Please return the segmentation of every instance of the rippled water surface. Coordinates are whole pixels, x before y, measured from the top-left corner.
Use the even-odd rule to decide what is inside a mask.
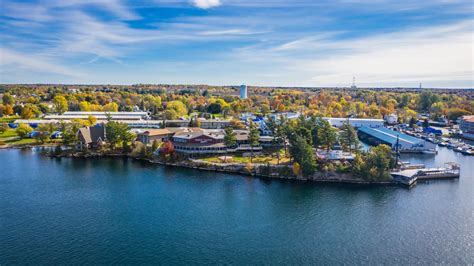
[[[28,263],[32,264],[99,263],[128,264],[161,262],[166,264],[187,263],[278,264],[353,263],[423,263],[474,264],[474,157],[467,157],[442,148],[438,156],[415,155],[404,156],[403,160],[426,163],[430,167],[448,161],[462,162],[462,177],[458,180],[447,180],[419,184],[411,190],[398,187],[366,187],[327,185],[308,183],[254,179],[235,175],[162,167],[125,159],[51,159],[43,157],[34,151],[6,150],[0,151],[0,264]]]

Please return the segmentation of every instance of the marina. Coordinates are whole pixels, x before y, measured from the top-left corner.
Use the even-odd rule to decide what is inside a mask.
[[[419,179],[421,181],[443,179],[460,178],[460,165],[455,163],[449,162],[451,163],[445,163],[445,167],[441,167],[425,168],[423,164],[413,165],[402,165],[401,169],[397,171],[391,173],[393,179],[397,182],[410,187],[416,184]]]

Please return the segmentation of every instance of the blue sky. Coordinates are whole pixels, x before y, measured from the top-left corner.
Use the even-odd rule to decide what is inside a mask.
[[[354,75],[358,86],[405,86],[416,87],[420,82],[425,87],[474,87],[474,43],[474,10],[472,1],[441,0],[419,1],[397,0],[329,0],[325,1],[295,0],[255,0],[153,0],[66,0],[22,1],[0,0],[0,83],[41,83],[126,84],[150,83],[232,85],[238,84],[280,86],[349,86]]]

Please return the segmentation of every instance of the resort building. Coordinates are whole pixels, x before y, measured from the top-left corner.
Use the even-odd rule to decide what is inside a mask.
[[[226,147],[224,143],[224,130],[212,130],[197,128],[187,128],[177,132],[173,135],[172,140],[175,151],[186,154],[222,154],[230,152],[246,152],[251,150],[258,151],[262,150],[262,146],[250,147],[248,140],[249,132],[245,130],[235,130],[237,141],[237,145],[234,147]]]
[[[77,133],[78,139],[79,139],[78,146],[79,149],[87,149],[94,148],[92,149],[98,148],[104,144],[106,139],[106,133],[105,126],[101,125],[95,125],[97,126],[89,127],[84,127],[79,129]]]
[[[227,127],[230,126],[230,120],[209,119],[208,120],[202,119],[200,119],[200,120],[200,127],[204,129],[222,129]]]
[[[391,130],[383,127],[379,128],[361,127],[358,131],[359,138],[363,141],[369,144],[373,145],[386,144],[392,147],[393,150],[397,150],[397,142],[398,144],[398,151],[408,153],[436,153],[436,145],[432,143],[425,140],[410,136],[403,133]]]
[[[459,125],[462,132],[462,136],[467,139],[474,140],[474,115],[470,115],[468,116],[463,116],[460,121]]]
[[[161,142],[165,142],[169,140],[170,140],[174,133],[168,129],[164,128],[166,129],[150,129],[142,132],[138,132],[137,135],[137,140],[145,144],[151,144],[154,142],[153,141],[157,140]]]

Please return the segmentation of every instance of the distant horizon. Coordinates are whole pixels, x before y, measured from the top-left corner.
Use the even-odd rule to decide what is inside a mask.
[[[175,83],[146,83],[126,84],[100,83],[0,83],[0,86],[22,85],[31,86],[46,86],[50,85],[71,86],[137,86],[141,85],[146,86],[158,86],[162,85],[167,86],[197,86],[220,87],[238,87],[241,85],[245,85],[251,88],[271,88],[294,89],[353,89],[349,86],[285,86],[263,85],[254,85],[242,83],[243,84],[231,84],[223,85],[209,84]],[[405,86],[378,87],[374,86],[372,87],[370,86],[358,87],[353,90],[362,89],[420,89],[418,86],[413,87]],[[438,89],[440,90],[444,89],[451,90],[473,90],[474,87],[421,87],[421,91],[422,90]]]

